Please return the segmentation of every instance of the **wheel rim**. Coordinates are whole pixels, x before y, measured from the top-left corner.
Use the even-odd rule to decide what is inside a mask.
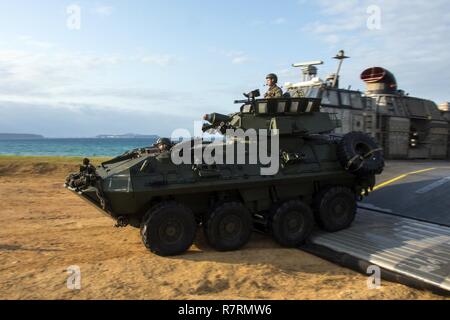
[[[243,229],[243,223],[241,219],[241,218],[236,215],[228,215],[221,220],[219,226],[219,230],[220,236],[224,239],[229,240],[233,240],[240,237],[241,234]]]
[[[360,142],[355,145],[355,152],[359,155],[364,156],[368,154],[371,150],[369,146],[367,144]]]
[[[161,225],[158,229],[158,233],[161,240],[167,244],[172,244],[176,243],[181,240],[184,234],[184,229],[183,225],[180,221],[172,219],[162,224]]]
[[[289,236],[291,238],[295,238],[299,235],[303,233],[304,229],[305,221],[302,213],[298,211],[291,211],[286,214],[283,225],[285,231]]]
[[[343,196],[337,196],[330,204],[330,210],[331,216],[330,218],[334,220],[337,223],[341,224],[346,223],[350,215],[352,207],[347,198]]]

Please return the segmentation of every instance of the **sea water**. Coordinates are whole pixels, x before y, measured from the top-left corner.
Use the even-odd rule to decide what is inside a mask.
[[[46,139],[26,140],[0,140],[0,155],[33,156],[71,156],[94,157],[110,157],[120,155],[126,151],[138,148],[151,146],[155,143],[155,139],[133,138],[128,139],[122,138],[69,138],[65,139],[45,138]]]

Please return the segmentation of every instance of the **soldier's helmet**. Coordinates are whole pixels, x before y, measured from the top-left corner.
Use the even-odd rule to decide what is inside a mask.
[[[167,138],[159,138],[156,143],[156,145],[164,145],[171,146],[172,144],[171,140]]]
[[[278,83],[278,78],[276,74],[272,73],[268,74],[268,76],[267,74],[266,79],[271,79],[275,82],[273,83]]]

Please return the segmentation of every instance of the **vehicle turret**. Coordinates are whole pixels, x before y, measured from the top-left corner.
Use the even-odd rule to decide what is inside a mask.
[[[274,128],[278,130],[279,135],[283,136],[288,135],[306,135],[327,133],[331,132],[341,125],[331,114],[320,112],[321,99],[313,98],[289,98],[289,97],[274,99],[257,99],[254,97],[247,100],[239,100],[234,103],[243,103],[239,112],[228,115],[214,113],[204,116],[204,120],[208,122],[204,127],[204,131],[212,129],[218,129],[221,133],[225,134],[227,129],[241,129],[245,131],[249,129],[260,130],[266,130],[270,134]],[[245,96],[252,96],[250,93]]]

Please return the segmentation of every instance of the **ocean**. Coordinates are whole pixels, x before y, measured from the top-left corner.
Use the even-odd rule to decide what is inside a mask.
[[[63,139],[45,138],[47,139],[25,140],[0,140],[0,155],[33,156],[70,156],[93,157],[111,157],[119,155],[129,150],[137,148],[150,146],[155,143],[155,139],[133,138],[128,139],[116,138],[109,139],[89,138],[71,138]]]

